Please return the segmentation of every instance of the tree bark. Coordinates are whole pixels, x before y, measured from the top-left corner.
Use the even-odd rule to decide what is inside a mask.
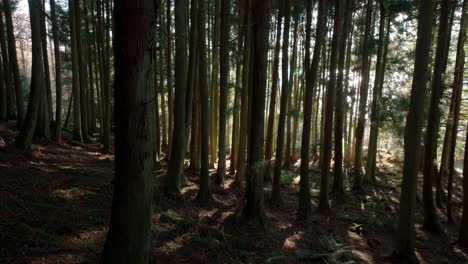
[[[251,95],[252,101],[252,107],[250,123],[250,133],[248,162],[249,168],[249,174],[247,184],[247,202],[242,212],[243,217],[248,221],[256,222],[261,225],[265,225],[266,219],[264,208],[263,180],[264,174],[264,161],[263,157],[264,151],[264,115],[267,73],[268,34],[269,30],[268,1],[264,0],[258,0],[253,3],[252,18],[254,23],[252,27],[253,37],[252,63],[253,63],[252,82],[252,87],[256,87],[252,91]]]
[[[304,96],[304,111],[303,128],[301,148],[300,186],[299,197],[299,202],[298,217],[301,219],[306,219],[309,217],[311,210],[310,191],[309,180],[309,156],[312,113],[312,100],[317,86],[319,65],[322,48],[325,37],[326,18],[327,8],[327,0],[320,0],[318,6],[318,12],[316,34],[316,39],[314,47],[312,63],[310,65],[310,43],[311,33],[312,7],[310,1],[306,2],[307,17],[306,18],[306,34],[305,53],[304,66],[306,73],[306,86]]]
[[[27,112],[24,121],[24,123],[15,142],[15,146],[23,150],[31,150],[32,141],[37,125],[41,101],[44,97],[44,78],[41,41],[40,19],[41,5],[40,0],[29,0],[29,5],[31,29],[32,55],[31,83],[30,92],[30,99],[28,105]]]
[[[366,7],[366,19],[364,35],[363,42],[363,49],[361,75],[362,80],[361,80],[359,92],[360,93],[359,108],[359,112],[357,118],[357,124],[355,137],[356,139],[355,147],[354,168],[355,181],[354,182],[353,189],[358,191],[362,190],[363,179],[362,170],[362,148],[364,135],[365,125],[365,119],[367,104],[368,93],[369,79],[369,70],[370,64],[369,51],[369,47],[368,43],[370,34],[372,20],[373,0],[368,0]]]
[[[226,135],[228,94],[229,76],[229,50],[230,18],[229,20],[230,12],[230,0],[221,0],[221,17],[220,28],[221,26],[220,35],[220,85],[219,122],[218,160],[217,177],[217,181],[221,186],[224,182],[226,173]]]
[[[201,106],[201,162],[200,183],[197,198],[202,205],[206,204],[211,198],[209,172],[209,154],[210,124],[210,114],[208,98],[209,98],[207,76],[207,66],[206,34],[205,27],[206,15],[205,0],[198,0],[198,7],[199,11],[198,24],[199,40],[199,91]]]
[[[289,41],[291,14],[291,5],[289,1],[283,1],[284,13],[285,20],[284,25],[283,38],[281,67],[282,69],[282,78],[280,102],[280,111],[279,115],[278,126],[274,172],[271,201],[273,205],[277,205],[281,203],[280,187],[284,152],[285,131],[287,111],[288,111],[288,102],[290,95],[290,91],[288,71],[289,65]]]
[[[183,170],[186,144],[185,139],[186,106],[187,84],[187,59],[187,50],[186,21],[187,17],[185,4],[187,3],[182,0],[175,0],[175,42],[176,46],[175,55],[175,82],[174,105],[178,107],[173,108],[174,113],[172,141],[171,144],[172,148],[170,155],[166,184],[166,193],[171,194],[176,194],[180,193],[181,181],[181,177]]]
[[[115,185],[109,229],[101,258],[101,263],[148,263],[150,251],[152,205],[152,177],[154,149],[154,136],[152,124],[154,109],[154,102],[148,103],[154,95],[152,78],[153,60],[151,60],[154,36],[147,32],[154,32],[156,18],[159,7],[159,2],[150,0],[139,0],[135,1],[117,0],[115,6],[115,112],[118,117],[115,121],[116,128],[115,133]]]
[[[8,49],[9,61],[13,75],[15,90],[16,99],[17,117],[18,122],[16,127],[20,128],[25,117],[24,101],[24,97],[22,89],[21,80],[17,58],[16,43],[13,26],[11,0],[3,0],[3,8],[5,15],[6,29],[7,33]]]
[[[458,126],[460,117],[461,101],[462,100],[463,84],[466,54],[464,49],[465,43],[466,45],[468,23],[467,18],[468,6],[467,0],[464,0],[463,4],[459,35],[458,39],[456,60],[453,87],[456,96],[456,100],[453,119],[452,136],[450,143],[449,168],[448,186],[447,203],[447,215],[449,222],[453,222],[452,215],[452,199],[453,179],[455,171],[454,165],[455,161],[455,151],[458,132]],[[465,193],[464,206],[466,203],[466,191],[463,192]],[[467,223],[466,216],[462,223],[463,224]],[[466,181],[464,176],[463,182],[464,186]],[[467,191],[467,188],[463,189]]]
[[[62,90],[61,61],[59,41],[59,32],[57,18],[57,12],[56,7],[55,0],[50,0],[52,25],[52,31],[54,46],[55,71],[56,98],[56,109],[54,133],[54,138],[57,142],[61,140],[62,120]]]
[[[399,220],[398,232],[399,236],[396,252],[397,257],[403,262],[414,263],[418,262],[414,252],[415,244],[414,214],[416,201],[417,189],[417,177],[419,169],[418,162],[421,152],[420,144],[422,137],[422,130],[424,114],[424,107],[426,95],[426,83],[429,61],[429,54],[431,45],[431,41],[433,20],[434,0],[420,1],[418,16],[418,25],[414,69],[412,87],[410,101],[410,107],[406,122],[404,148],[404,157],[402,187],[400,199]]]

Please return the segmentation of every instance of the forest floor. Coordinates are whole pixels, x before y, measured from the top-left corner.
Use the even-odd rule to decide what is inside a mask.
[[[326,215],[314,212],[308,222],[297,223],[296,219],[298,175],[291,171],[284,175],[282,192],[283,204],[277,208],[268,205],[269,187],[264,188],[268,221],[267,227],[234,224],[230,219],[241,210],[243,203],[242,189],[230,188],[231,177],[223,188],[212,189],[213,198],[209,206],[201,207],[196,203],[197,175],[188,174],[182,197],[176,201],[163,197],[158,184],[165,173],[165,164],[155,171],[153,228],[151,263],[379,263],[392,263],[391,255],[395,244],[401,170],[397,162],[383,155],[379,169],[379,185],[367,185],[364,194],[348,192],[345,200],[340,203],[332,202],[332,211]],[[37,141],[31,152],[21,152],[11,147],[15,134],[10,128],[0,124],[0,263],[97,263],[104,242],[112,198],[113,156],[100,154],[98,144],[81,145],[65,139],[60,145]],[[456,177],[454,208],[455,224],[447,223],[445,215],[439,212],[446,235],[434,235],[421,229],[422,215],[422,205],[418,201],[416,249],[421,263],[468,263],[468,251],[460,249],[453,243],[456,239],[460,215],[461,197],[461,179]],[[312,174],[312,198],[314,211],[318,198],[319,174]]]

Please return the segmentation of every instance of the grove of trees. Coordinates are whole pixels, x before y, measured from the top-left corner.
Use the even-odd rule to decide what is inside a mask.
[[[459,229],[457,244],[468,248],[468,154],[467,103],[468,71],[465,66],[467,56],[468,0],[293,0],[67,0],[28,0],[30,46],[25,50],[18,39],[17,0],[1,0],[0,21],[0,120],[16,120],[15,147],[22,151],[30,151],[37,139],[53,144],[67,140],[83,145],[99,143],[103,154],[115,155],[115,171],[110,222],[100,263],[148,263],[150,258],[155,168],[166,168],[163,180],[158,179],[164,198],[184,204],[183,191],[189,172],[198,176],[197,202],[201,207],[213,205],[213,189],[237,190],[242,207],[235,221],[257,225],[268,229],[268,208],[282,208],[284,182],[293,173],[298,173],[297,206],[294,210],[299,223],[307,223],[313,214],[321,214],[325,220],[338,206],[346,205],[348,196],[367,195],[370,186],[389,187],[382,181],[384,156],[391,153],[393,162],[403,170],[397,177],[400,194],[393,258],[399,263],[419,263],[415,251],[415,211],[420,207],[423,212],[423,228],[435,234],[444,234],[442,223],[449,222]],[[462,217],[460,221],[453,197],[456,189],[463,189]],[[25,51],[30,55],[30,69],[21,66]],[[319,186],[317,195],[311,193],[311,185]],[[455,184],[462,175],[462,187]]]

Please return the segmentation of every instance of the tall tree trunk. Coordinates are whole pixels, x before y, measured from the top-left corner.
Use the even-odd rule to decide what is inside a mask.
[[[338,59],[340,52],[340,44],[345,34],[342,33],[344,24],[343,23],[344,0],[337,0],[335,3],[335,14],[333,34],[330,59],[330,67],[328,85],[326,95],[325,109],[323,145],[322,153],[321,174],[319,205],[319,211],[326,212],[330,209],[329,200],[329,184],[332,148],[333,124],[334,113],[333,112],[335,103],[337,80]],[[341,170],[341,165],[339,169]]]
[[[345,100],[343,92],[345,67],[346,46],[349,27],[351,23],[352,15],[353,0],[345,0],[346,5],[339,10],[339,12],[343,12],[342,16],[339,20],[344,24],[340,25],[342,32],[337,44],[339,49],[338,60],[338,73],[336,87],[335,115],[334,144],[334,172],[333,191],[342,199],[344,195],[343,162],[343,136],[344,130],[343,125],[345,117],[344,110],[344,102]]]
[[[285,134],[286,118],[288,108],[288,102],[290,95],[288,70],[289,66],[289,34],[291,15],[291,3],[288,1],[283,1],[284,15],[285,18],[283,35],[282,56],[282,78],[280,104],[280,110],[278,123],[278,127],[276,149],[276,155],[274,169],[274,175],[271,201],[272,199],[272,204],[278,205],[281,201],[280,187],[281,179],[281,174],[283,162]]]
[[[7,99],[7,110],[9,118],[13,118],[17,117],[17,106],[15,103],[15,97],[14,88],[12,82],[10,66],[8,55],[6,36],[5,34],[3,16],[0,15],[0,41],[2,53],[3,68],[3,72],[4,78],[1,79],[4,81],[6,91]]]
[[[310,191],[309,180],[309,156],[312,113],[312,101],[317,85],[320,57],[325,36],[326,24],[327,2],[326,0],[320,0],[318,6],[318,11],[315,46],[314,46],[312,63],[310,65],[310,47],[312,11],[311,1],[306,2],[307,15],[306,20],[306,35],[304,68],[306,72],[306,86],[304,96],[304,111],[303,128],[301,148],[300,186],[299,197],[299,202],[298,217],[302,219],[306,219],[309,217],[311,210]]]
[[[464,46],[466,42],[467,38],[467,33],[468,23],[467,18],[468,4],[468,0],[464,0],[463,2],[461,23],[460,24],[460,29],[458,41],[456,63],[455,69],[454,92],[457,87],[457,105],[460,106],[461,100],[461,93],[465,60],[465,55]],[[468,132],[467,134],[465,144],[464,162],[463,177],[463,209],[462,218],[460,224],[460,228],[458,240],[459,245],[464,248],[468,248],[468,147]],[[450,169],[453,170],[453,162]],[[455,142],[451,144],[454,148]],[[457,131],[456,127],[453,131]]]
[[[288,89],[290,94],[288,102],[287,111],[287,127],[286,148],[284,156],[285,158],[285,162],[284,167],[288,169],[291,165],[291,162],[296,162],[293,159],[294,150],[293,143],[293,122],[295,121],[298,111],[297,106],[297,95],[296,95],[298,88],[295,76],[296,76],[297,60],[298,38],[298,16],[294,14],[293,37],[292,49],[292,54],[289,71],[289,87]]]
[[[230,0],[221,0],[221,11],[220,34],[220,47],[219,51],[220,55],[220,89],[219,112],[219,130],[218,153],[217,183],[223,185],[226,172],[226,136],[228,95],[229,75],[229,50],[230,18],[229,20],[230,12]]]
[[[152,177],[154,150],[154,136],[152,124],[154,109],[154,102],[148,103],[154,95],[152,77],[153,61],[151,55],[154,35],[147,33],[155,30],[157,12],[159,8],[159,1],[143,0],[132,1],[118,0],[115,4],[115,112],[118,117],[115,121],[116,130],[115,153],[115,185],[109,229],[101,258],[101,263],[148,263],[150,251],[152,205]],[[141,9],[145,11],[145,15],[141,15]]]
[[[219,60],[219,54],[220,32],[220,0],[214,0],[214,13],[212,17],[214,22],[211,43],[211,51],[212,57],[211,64],[212,66],[211,79],[209,83],[210,87],[210,109],[218,109],[219,101],[219,67],[220,69]],[[218,154],[217,150],[218,134],[218,111],[210,111],[210,149],[209,164],[211,169],[215,169],[215,162],[217,159]]]
[[[437,48],[435,57],[433,78],[431,91],[431,95],[426,132],[424,159],[423,197],[424,213],[424,227],[431,231],[442,231],[436,215],[433,193],[434,165],[434,161],[436,158],[438,134],[439,134],[440,114],[439,104],[443,93],[443,76],[445,73],[443,64],[446,59],[447,51],[449,44],[447,31],[452,30],[448,28],[451,0],[443,0],[441,3],[441,10],[439,24],[439,30],[437,44]]]
[[[245,7],[243,21],[244,19],[244,43],[243,58],[242,81],[241,102],[240,125],[239,144],[236,177],[235,175],[234,185],[240,185],[245,178],[247,161],[247,145],[248,133],[245,133],[248,129],[249,98],[250,80],[251,67],[250,58],[251,56],[252,28],[250,24],[252,14],[250,9],[252,6],[252,0],[245,0]]]
[[[386,53],[383,48],[387,45],[390,26],[390,18],[387,19],[387,26],[385,25],[386,17],[386,12],[383,0],[379,0],[380,14],[379,33],[376,68],[373,92],[373,99],[371,107],[370,123],[370,130],[368,150],[366,169],[366,179],[375,182],[376,180],[375,174],[376,164],[378,136],[380,113],[381,98],[382,94],[384,73],[385,73],[384,64]],[[387,33],[385,34],[385,30],[387,27]]]
[[[242,80],[241,78],[242,64],[243,42],[244,38],[243,34],[245,31],[243,28],[243,24],[244,6],[243,8],[244,1],[240,1],[239,6],[238,32],[237,41],[237,53],[236,60],[237,58],[236,73],[236,79],[233,112],[233,126],[232,139],[230,159],[230,174],[235,174],[238,157],[239,139],[240,130],[239,132],[240,123],[240,107],[241,99],[240,101],[241,85]]]
[[[56,110],[55,123],[54,138],[57,142],[61,140],[62,121],[62,87],[61,64],[60,48],[59,39],[59,32],[57,18],[57,12],[56,7],[55,0],[50,0],[51,15],[52,23],[52,31],[54,46],[55,71],[56,98]]]
[[[466,55],[464,48],[466,43],[468,23],[467,18],[468,6],[467,0],[463,1],[462,16],[460,24],[460,28],[457,46],[457,51],[455,69],[453,87],[456,99],[453,118],[452,136],[450,141],[449,166],[448,188],[447,203],[447,216],[449,221],[453,223],[452,214],[452,209],[453,179],[455,171],[454,165],[455,161],[455,154],[458,131],[458,127],[460,116],[460,112],[463,89],[463,85]],[[461,225],[467,223],[466,215]],[[465,176],[463,180],[464,181],[463,186],[466,186]],[[464,188],[465,198],[466,196],[467,188]],[[464,209],[466,204],[466,197],[464,200]]]
[[[168,106],[168,146],[166,155],[169,159],[171,156],[172,145],[173,125],[173,110],[174,106],[173,102],[172,79],[172,56],[171,23],[171,0],[166,0],[166,30],[165,34],[166,38],[166,55],[165,53],[166,59],[166,81],[168,94],[168,98],[167,102]]]
[[[77,58],[78,62],[79,80],[80,101],[81,120],[81,124],[82,136],[84,141],[89,141],[88,131],[88,115],[87,108],[88,104],[87,83],[87,73],[86,66],[84,61],[85,53],[83,47],[83,41],[81,28],[81,15],[80,0],[75,0],[75,16],[76,38]],[[111,56],[108,52],[106,56]],[[111,66],[106,64],[106,68]]]
[[[190,152],[190,159],[193,155],[192,151],[193,141],[197,141],[196,135],[196,128],[192,129],[193,128],[192,124],[197,122],[196,117],[194,119],[194,112],[196,112],[198,105],[194,109],[194,104],[195,94],[197,93],[198,85],[197,86],[198,73],[197,71],[198,65],[198,5],[197,0],[192,0],[191,3],[190,17],[191,23],[190,37],[189,48],[190,52],[189,57],[188,71],[187,84],[187,93],[185,107],[185,134],[186,146],[189,139],[191,133]],[[192,160],[189,165],[192,167]]]
[[[253,69],[256,69],[252,73],[252,87],[256,87],[252,91],[251,95],[252,101],[252,107],[250,123],[250,136],[248,154],[249,175],[247,183],[247,202],[242,212],[244,218],[262,225],[265,224],[266,218],[264,207],[263,180],[264,174],[264,161],[263,157],[264,151],[264,115],[267,73],[268,35],[269,30],[268,1],[264,0],[258,0],[253,3],[252,17],[253,19],[253,44],[252,57]]]
[[[417,177],[419,169],[418,162],[421,150],[420,145],[422,137],[422,131],[426,93],[426,83],[429,61],[429,55],[431,43],[433,20],[434,0],[420,1],[418,16],[418,24],[415,59],[409,112],[406,121],[404,149],[404,157],[402,187],[400,199],[399,222],[398,232],[399,236],[396,254],[403,262],[414,263],[418,262],[414,252],[415,244],[414,214],[416,201],[417,189]]]
[[[29,5],[31,29],[32,55],[31,83],[30,92],[30,97],[24,123],[16,140],[15,145],[22,150],[29,150],[32,144],[32,140],[36,129],[39,113],[41,101],[44,97],[45,88],[42,55],[41,38],[40,19],[41,5],[40,0],[29,0]]]
[[[175,41],[176,45],[175,56],[175,81],[174,104],[178,107],[174,107],[173,133],[172,137],[171,148],[166,185],[166,192],[170,194],[176,194],[180,193],[181,177],[183,170],[186,143],[185,140],[185,118],[186,111],[185,107],[186,103],[187,85],[187,67],[186,63],[187,51],[186,21],[187,17],[185,4],[187,3],[182,0],[175,0]]]
[[[207,66],[206,34],[205,27],[206,15],[205,0],[198,0],[199,18],[198,18],[199,48],[199,91],[201,106],[201,162],[200,183],[197,197],[201,204],[206,204],[211,197],[210,189],[209,170],[209,147],[210,131],[209,127],[210,125],[209,114],[210,114],[208,98],[209,98],[207,76],[208,75]]]
[[[354,169],[355,179],[353,189],[358,190],[358,191],[362,189],[363,180],[362,169],[362,148],[364,135],[365,125],[365,119],[367,104],[368,93],[369,79],[370,60],[369,55],[369,47],[368,43],[371,29],[372,20],[373,0],[368,0],[366,7],[366,19],[364,35],[363,40],[363,49],[361,75],[361,82],[359,90],[360,95],[359,104],[359,113],[357,117],[356,138],[355,150],[354,165]]]
[[[45,80],[46,98],[47,106],[46,110],[48,114],[51,119],[53,118],[52,93],[49,62],[47,44],[47,36],[46,19],[45,4],[45,0],[42,0],[41,7],[42,5],[41,14],[41,35],[42,49],[44,68]],[[10,83],[11,79],[8,78]],[[11,76],[10,74],[7,76]]]
[[[284,15],[282,14],[281,5],[279,8],[277,22],[276,33],[276,37],[273,62],[272,69],[272,75],[270,95],[270,102],[269,107],[267,128],[265,148],[265,158],[268,162],[271,160],[272,156],[273,133],[275,120],[276,106],[277,93],[278,87],[278,74],[280,52],[281,46],[282,18]]]
[[[17,127],[20,128],[25,117],[24,101],[24,97],[22,87],[21,80],[17,58],[16,43],[14,31],[13,27],[12,10],[12,5],[11,0],[3,0],[3,10],[5,14],[6,25],[8,46],[9,63],[10,63],[14,81],[16,102],[17,114],[18,124],[17,122]]]
[[[73,138],[81,143],[83,140],[81,125],[81,121],[80,90],[79,65],[79,62],[77,46],[77,38],[75,13],[76,5],[77,0],[69,0],[69,18],[71,38],[72,64],[72,89],[74,97],[73,102]]]
[[[95,77],[96,77],[96,85],[97,83],[97,76],[94,75],[95,71],[93,70],[94,64],[94,53],[93,51],[94,41],[90,41],[95,39],[95,34],[90,32],[88,7],[85,0],[83,3],[84,10],[83,8],[84,15],[86,35],[87,35],[85,39],[86,47],[87,62],[85,66],[87,66],[89,79],[88,92],[88,134],[93,135],[96,131],[96,115],[95,92]]]

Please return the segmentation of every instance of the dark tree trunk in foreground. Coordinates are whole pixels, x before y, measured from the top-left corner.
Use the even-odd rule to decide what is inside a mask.
[[[3,70],[4,77],[3,79],[6,91],[6,93],[9,97],[7,101],[8,105],[7,107],[9,116],[12,118],[17,117],[17,106],[14,99],[15,98],[14,89],[12,82],[9,59],[8,57],[7,46],[6,36],[5,34],[3,17],[0,12],[0,44],[2,52]]]
[[[440,121],[440,114],[441,116],[439,105],[443,92],[443,88],[444,62],[446,59],[449,42],[448,38],[450,6],[451,0],[443,0],[441,4],[438,39],[437,42],[437,49],[435,57],[433,78],[432,83],[431,95],[426,132],[424,159],[423,195],[424,215],[424,228],[431,231],[442,231],[436,215],[433,192],[434,166],[434,159],[436,159],[437,145]]]
[[[468,247],[468,132],[467,135],[465,145],[464,161],[463,178],[463,211],[462,218],[460,224],[460,229],[458,239],[458,243],[461,247],[466,248]],[[466,0],[464,6],[466,6]]]
[[[45,0],[42,0],[41,19],[41,33],[42,51],[44,67],[45,85],[47,104],[46,110],[48,115],[51,120],[53,119],[52,93],[51,87],[50,70],[48,54],[47,43],[47,36],[46,21],[45,4]]]
[[[247,157],[246,151],[247,147],[248,132],[247,134],[249,124],[248,123],[250,106],[249,105],[249,91],[251,83],[250,80],[251,73],[250,69],[251,67],[250,58],[252,54],[251,50],[252,34],[251,20],[252,12],[251,14],[252,0],[245,0],[245,8],[243,20],[244,20],[244,39],[243,62],[242,77],[243,75],[242,83],[241,100],[240,123],[239,147],[238,152],[237,168],[234,185],[240,186],[246,175]]]
[[[137,0],[133,1],[117,0],[115,4],[115,105],[115,112],[118,117],[115,121],[115,183],[111,217],[107,237],[101,259],[101,263],[148,263],[150,248],[152,205],[152,177],[154,150],[154,137],[152,122],[154,110],[154,102],[148,103],[154,97],[153,80],[153,61],[151,57],[155,37],[147,32],[154,32],[159,2],[151,0]]]
[[[265,149],[265,160],[270,161],[272,157],[273,134],[275,118],[276,108],[276,102],[278,86],[278,78],[279,58],[281,45],[282,19],[283,15],[281,11],[281,6],[279,11],[277,20],[276,37],[273,62],[272,71],[271,89],[270,101],[268,115],[267,132],[266,136]]]
[[[467,0],[464,0],[463,5],[461,23],[457,47],[457,51],[455,69],[453,87],[454,91],[456,94],[456,99],[453,119],[452,136],[450,141],[449,170],[448,184],[447,205],[447,216],[449,221],[453,223],[452,214],[452,207],[453,181],[455,170],[454,164],[455,162],[455,151],[458,132],[458,128],[460,117],[460,113],[462,97],[466,54],[464,49],[467,37],[467,33],[468,23],[467,18],[468,6]],[[464,208],[468,208],[466,206],[466,195],[468,188],[464,188]],[[465,218],[461,225],[465,225],[468,221],[466,215]],[[466,177],[464,177],[464,186],[466,186]]]
[[[50,0],[51,11],[52,27],[52,32],[54,44],[55,73],[56,97],[56,109],[54,138],[56,141],[60,141],[61,137],[62,123],[61,119],[62,113],[62,89],[61,66],[60,50],[59,41],[59,31],[58,27],[56,7],[55,0]]]
[[[388,41],[390,26],[390,16],[387,20],[387,25],[386,22],[386,13],[384,1],[380,0],[379,3],[380,14],[379,23],[379,34],[377,54],[377,58],[374,84],[370,118],[371,123],[370,126],[370,130],[366,170],[366,179],[376,182],[375,172],[376,170],[376,163],[378,139],[381,100],[382,94],[384,73],[385,73],[386,48]],[[384,32],[387,27],[387,33]]]
[[[362,169],[362,148],[364,135],[365,125],[365,117],[366,113],[368,92],[369,72],[370,63],[369,52],[369,47],[368,42],[371,28],[373,4],[373,0],[368,0],[366,8],[366,20],[364,36],[363,41],[363,51],[362,60],[361,75],[362,79],[360,85],[359,91],[360,95],[359,106],[359,113],[357,119],[357,124],[355,136],[356,140],[355,146],[354,169],[354,173],[355,177],[353,189],[358,190],[358,191],[362,189],[363,180]]]
[[[404,148],[404,157],[402,187],[400,199],[399,222],[399,226],[398,230],[399,236],[396,252],[397,257],[401,260],[408,263],[417,263],[417,259],[414,252],[415,246],[414,212],[415,210],[417,190],[417,177],[419,169],[419,160],[421,152],[420,144],[422,136],[422,130],[426,92],[426,83],[429,61],[429,53],[431,45],[431,41],[433,20],[434,0],[420,1],[418,17],[418,24],[416,48],[414,69],[409,111],[406,122]]]
[[[346,6],[342,7],[341,12],[345,12],[342,19],[342,36],[339,37],[338,44],[339,48],[338,63],[338,73],[336,87],[335,116],[334,123],[335,123],[334,134],[334,170],[333,191],[337,196],[343,197],[344,193],[343,162],[343,139],[345,114],[344,113],[344,103],[345,99],[343,90],[344,84],[344,74],[347,38],[348,34],[348,29],[350,28],[352,16],[352,4],[353,0],[346,0]]]
[[[217,183],[223,185],[226,172],[226,135],[228,94],[229,76],[229,41],[230,27],[229,23],[230,9],[230,0],[221,0],[220,43],[220,92],[219,115],[219,130],[218,153]]]
[[[44,78],[41,41],[40,19],[41,5],[40,0],[29,0],[30,19],[31,27],[32,57],[31,82],[30,95],[27,111],[23,125],[17,138],[15,143],[17,147],[23,150],[29,150],[32,144],[32,140],[37,126],[41,100],[43,99],[45,83],[44,82]]]
[[[185,149],[186,145],[185,128],[186,110],[184,106],[186,105],[187,81],[187,70],[186,66],[187,50],[186,24],[187,14],[186,2],[181,0],[175,0],[175,43],[176,47],[175,54],[175,81],[174,104],[174,117],[173,123],[174,125],[171,144],[172,148],[170,155],[168,171],[166,181],[166,192],[169,194],[177,194],[180,192],[181,182],[181,178],[184,167]]]
[[[306,73],[306,84],[304,96],[304,109],[303,130],[301,148],[300,186],[299,197],[299,203],[298,218],[303,219],[307,219],[311,211],[310,190],[309,182],[310,138],[311,130],[312,108],[312,101],[317,85],[319,65],[322,48],[325,37],[327,2],[326,0],[319,0],[318,11],[316,35],[316,39],[313,52],[313,57],[311,65],[309,67],[310,59],[310,44],[311,32],[310,32],[312,16],[312,7],[310,1],[306,2],[307,13],[306,24],[306,31],[305,56],[304,65]]]
[[[455,74],[454,92],[457,88],[457,102],[459,108],[461,99],[461,93],[465,60],[465,55],[464,46],[465,42],[466,44],[468,23],[467,18],[468,4],[468,0],[464,0],[463,3],[462,14],[459,37],[458,41]],[[464,248],[468,248],[468,147],[468,133],[467,133],[465,145],[464,161],[463,178],[463,212],[461,221],[459,234],[458,241],[459,245]],[[453,162],[450,169],[453,170]],[[451,145],[455,147],[455,142]]]
[[[22,89],[21,80],[18,63],[17,57],[16,44],[13,26],[12,11],[12,7],[11,0],[3,0],[3,9],[5,13],[8,47],[9,62],[11,65],[11,70],[12,70],[15,89],[16,100],[17,116],[18,123],[16,124],[19,129],[25,116],[24,103],[24,97]]]
[[[271,200],[272,204],[277,205],[281,202],[280,188],[284,151],[285,131],[288,107],[288,102],[290,95],[290,89],[288,77],[289,61],[289,39],[290,31],[289,33],[291,17],[291,3],[288,1],[283,1],[284,7],[284,13],[285,19],[283,35],[282,56],[282,78],[280,102],[280,110],[278,122],[278,127],[274,171],[274,175]],[[254,86],[256,90],[255,84]]]
[[[209,104],[208,100],[209,96],[208,92],[207,71],[207,60],[206,37],[205,23],[206,19],[206,13],[205,0],[198,0],[199,17],[198,21],[199,45],[199,91],[201,107],[201,149],[201,167],[199,189],[197,197],[201,204],[206,204],[211,197],[210,189],[209,170],[209,140],[210,136],[209,132],[210,119]]]
[[[326,95],[324,129],[321,171],[320,193],[319,202],[319,210],[325,212],[330,209],[329,200],[329,185],[331,156],[332,152],[333,120],[333,113],[335,102],[337,79],[338,58],[340,52],[339,48],[341,40],[345,36],[342,34],[343,26],[343,20],[344,0],[335,0],[335,14],[332,44],[331,46],[330,65],[330,71]]]
[[[83,141],[81,126],[80,95],[79,62],[77,46],[76,22],[75,16],[76,0],[69,0],[69,17],[71,41],[72,65],[72,80],[73,104],[73,138],[79,141]]]
[[[256,88],[251,90],[252,106],[250,125],[249,152],[248,158],[249,174],[247,184],[247,194],[246,192],[247,202],[242,213],[246,220],[257,222],[262,225],[265,224],[266,218],[264,207],[263,178],[264,174],[264,160],[263,156],[264,150],[264,115],[267,73],[268,34],[269,30],[268,3],[270,2],[266,0],[258,0],[253,3],[253,41],[252,62],[254,71],[252,73],[252,86]]]

